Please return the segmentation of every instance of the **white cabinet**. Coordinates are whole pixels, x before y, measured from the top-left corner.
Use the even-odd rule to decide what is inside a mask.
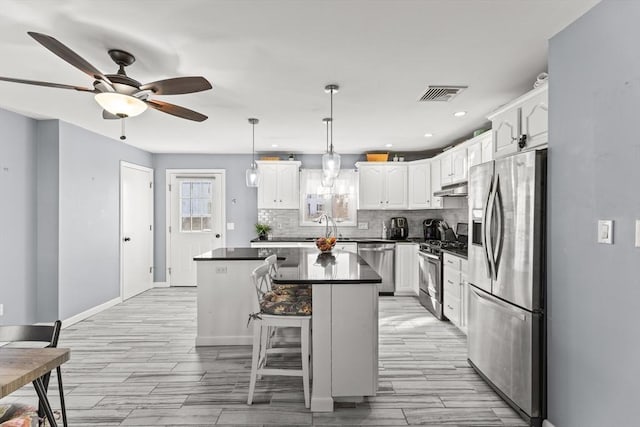
[[[454,148],[439,156],[440,166],[440,182],[441,186],[462,182],[467,180],[467,148]]]
[[[433,196],[433,193],[442,190],[441,179],[441,157],[432,158],[431,167],[431,209],[459,208],[464,206],[463,198],[453,197],[439,197]]]
[[[494,159],[520,151],[528,149],[548,143],[548,85],[545,84],[525,94],[494,112],[487,117],[492,121],[492,126],[494,149]]]
[[[388,164],[375,165],[366,163],[357,163],[359,186],[359,209],[406,209],[408,206],[408,182],[407,178],[408,172],[406,165]]]
[[[350,252],[357,253],[357,243],[353,242],[345,242],[338,239],[334,248],[334,249],[344,251]]]
[[[414,243],[405,243],[397,242],[395,252],[395,295],[405,295],[418,296],[419,291],[418,274],[419,265],[418,244]]]
[[[294,161],[256,161],[259,171],[258,198],[258,209],[299,209],[299,168],[302,162]]]
[[[475,137],[468,141],[467,152],[467,163],[468,169],[476,165],[493,160],[493,154],[492,133],[490,130]]]
[[[408,205],[409,209],[427,209],[431,208],[432,191],[431,190],[431,163],[428,161],[420,161],[408,165]]]
[[[468,173],[467,158],[467,148],[458,148],[452,151],[451,157],[452,167],[452,175],[451,183],[455,183],[462,182],[467,180]]]
[[[467,260],[445,252],[443,259],[443,311],[446,317],[466,334],[467,316],[467,294],[468,292],[466,280],[467,274]]]

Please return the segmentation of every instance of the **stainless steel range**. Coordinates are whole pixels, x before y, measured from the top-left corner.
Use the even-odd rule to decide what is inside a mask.
[[[453,241],[431,240],[421,244],[419,252],[420,259],[419,268],[419,299],[422,305],[430,311],[434,316],[440,320],[447,320],[443,313],[443,283],[442,279],[443,263],[443,249],[466,256],[466,250],[467,246],[466,241],[467,237],[465,232],[465,235],[459,234],[458,241]]]

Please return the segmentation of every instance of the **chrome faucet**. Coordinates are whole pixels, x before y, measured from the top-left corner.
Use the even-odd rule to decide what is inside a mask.
[[[337,238],[338,237],[337,226],[337,225],[333,218],[325,213],[324,213],[319,216],[318,221],[319,224],[322,224],[324,219],[325,221],[325,236],[323,236],[329,238],[332,232],[333,236]],[[331,225],[331,232],[330,232],[329,228]]]

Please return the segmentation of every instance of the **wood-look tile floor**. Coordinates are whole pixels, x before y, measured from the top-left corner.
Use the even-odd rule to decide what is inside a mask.
[[[527,425],[482,380],[466,363],[466,337],[449,323],[436,320],[411,297],[381,297],[380,302],[380,368],[378,395],[360,404],[337,404],[334,413],[312,413],[304,407],[300,378],[264,377],[258,383],[253,406],[246,405],[250,368],[251,348],[247,346],[195,347],[196,323],[196,288],[158,288],[146,292],[63,330],[59,346],[72,348],[71,360],[62,367],[70,426],[295,425],[353,425],[514,426]],[[0,402],[18,401],[33,404],[37,402],[32,386],[25,386]],[[53,377],[50,394],[54,408],[60,408]],[[282,360],[277,362],[288,364],[294,362]]]

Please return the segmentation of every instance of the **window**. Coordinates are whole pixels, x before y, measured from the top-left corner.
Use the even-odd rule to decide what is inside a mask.
[[[212,199],[212,184],[211,180],[200,179],[194,180],[182,181],[180,187],[180,216],[181,232],[210,232],[212,225],[212,210],[213,206]]]
[[[338,226],[357,226],[357,175],[355,170],[341,170],[332,188],[323,187],[321,183],[322,177],[322,170],[303,169],[301,173],[300,194],[301,192],[300,226],[318,226],[317,220],[321,214],[325,213],[332,217]]]

